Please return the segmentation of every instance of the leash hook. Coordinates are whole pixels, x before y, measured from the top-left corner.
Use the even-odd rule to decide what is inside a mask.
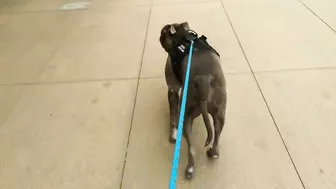
[[[198,38],[198,34],[194,31],[192,30],[188,30],[188,34],[185,36],[188,41],[193,41]]]

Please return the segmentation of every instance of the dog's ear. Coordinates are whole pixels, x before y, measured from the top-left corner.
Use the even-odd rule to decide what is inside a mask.
[[[170,27],[170,30],[169,30],[172,35],[176,33],[176,30],[174,26],[172,24]]]
[[[175,26],[173,30],[172,28],[173,26],[169,24],[168,24],[166,25],[162,28],[160,38],[159,38],[161,46],[165,49],[166,52],[168,52],[172,45],[171,33],[176,33],[176,31]]]
[[[164,26],[161,30],[161,35],[167,35],[169,33],[170,27],[172,25],[168,25],[168,24]]]
[[[184,22],[180,24],[182,25],[181,26],[186,30],[190,30],[190,28],[188,22]]]

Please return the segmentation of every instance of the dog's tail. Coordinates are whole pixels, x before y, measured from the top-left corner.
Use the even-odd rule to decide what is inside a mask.
[[[209,117],[208,113],[207,104],[207,100],[209,96],[210,87],[211,77],[210,75],[199,75],[201,76],[196,76],[195,80],[196,85],[200,98],[201,113],[204,121],[207,133],[207,138],[205,142],[205,146],[208,146],[211,142],[213,138],[213,131],[211,126]]]

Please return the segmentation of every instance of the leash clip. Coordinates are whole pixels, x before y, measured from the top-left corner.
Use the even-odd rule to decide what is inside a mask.
[[[195,31],[191,30],[189,30],[187,36],[186,34],[186,39],[189,41],[195,41],[193,40],[197,39],[198,35]]]

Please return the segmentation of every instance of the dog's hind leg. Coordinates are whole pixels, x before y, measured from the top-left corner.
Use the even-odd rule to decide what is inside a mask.
[[[215,109],[212,113],[211,111],[212,118],[213,116],[215,134],[214,141],[212,147],[207,150],[207,156],[210,158],[214,158],[214,159],[219,157],[219,151],[218,146],[220,138],[221,133],[225,124],[226,110],[226,93],[224,93],[224,103],[220,106],[218,106],[222,108]]]
[[[212,147],[207,150],[207,156],[210,158],[214,158],[214,159],[219,157],[219,151],[218,146],[220,138],[221,133],[225,123],[225,117],[223,113],[222,115],[218,115],[214,116],[214,124],[215,132],[214,141]]]
[[[186,140],[188,148],[188,164],[185,170],[185,178],[189,180],[192,179],[194,172],[194,162],[195,150],[193,146],[192,145],[191,139],[192,129],[193,117],[189,115],[185,115],[185,119],[184,123],[183,134]]]
[[[210,113],[213,119],[214,123],[214,134],[215,132],[214,141],[212,147],[207,150],[207,156],[210,158],[214,158],[214,159],[219,157],[219,149],[218,147],[221,133],[225,124],[226,113],[227,99],[227,95],[225,91],[223,91],[221,95],[220,94],[221,98],[220,103],[217,103],[210,109]]]
[[[210,121],[208,113],[207,102],[209,95],[211,79],[211,76],[209,75],[200,75],[195,77],[196,87],[198,91],[200,98],[201,113],[204,121],[207,133],[207,137],[205,143],[205,147],[207,147],[211,142],[213,138],[213,132],[212,128],[210,124]]]
[[[168,92],[168,98],[170,110],[170,119],[171,131],[169,139],[170,142],[173,143],[176,141],[177,129],[178,114],[179,100],[178,90],[169,89]]]

